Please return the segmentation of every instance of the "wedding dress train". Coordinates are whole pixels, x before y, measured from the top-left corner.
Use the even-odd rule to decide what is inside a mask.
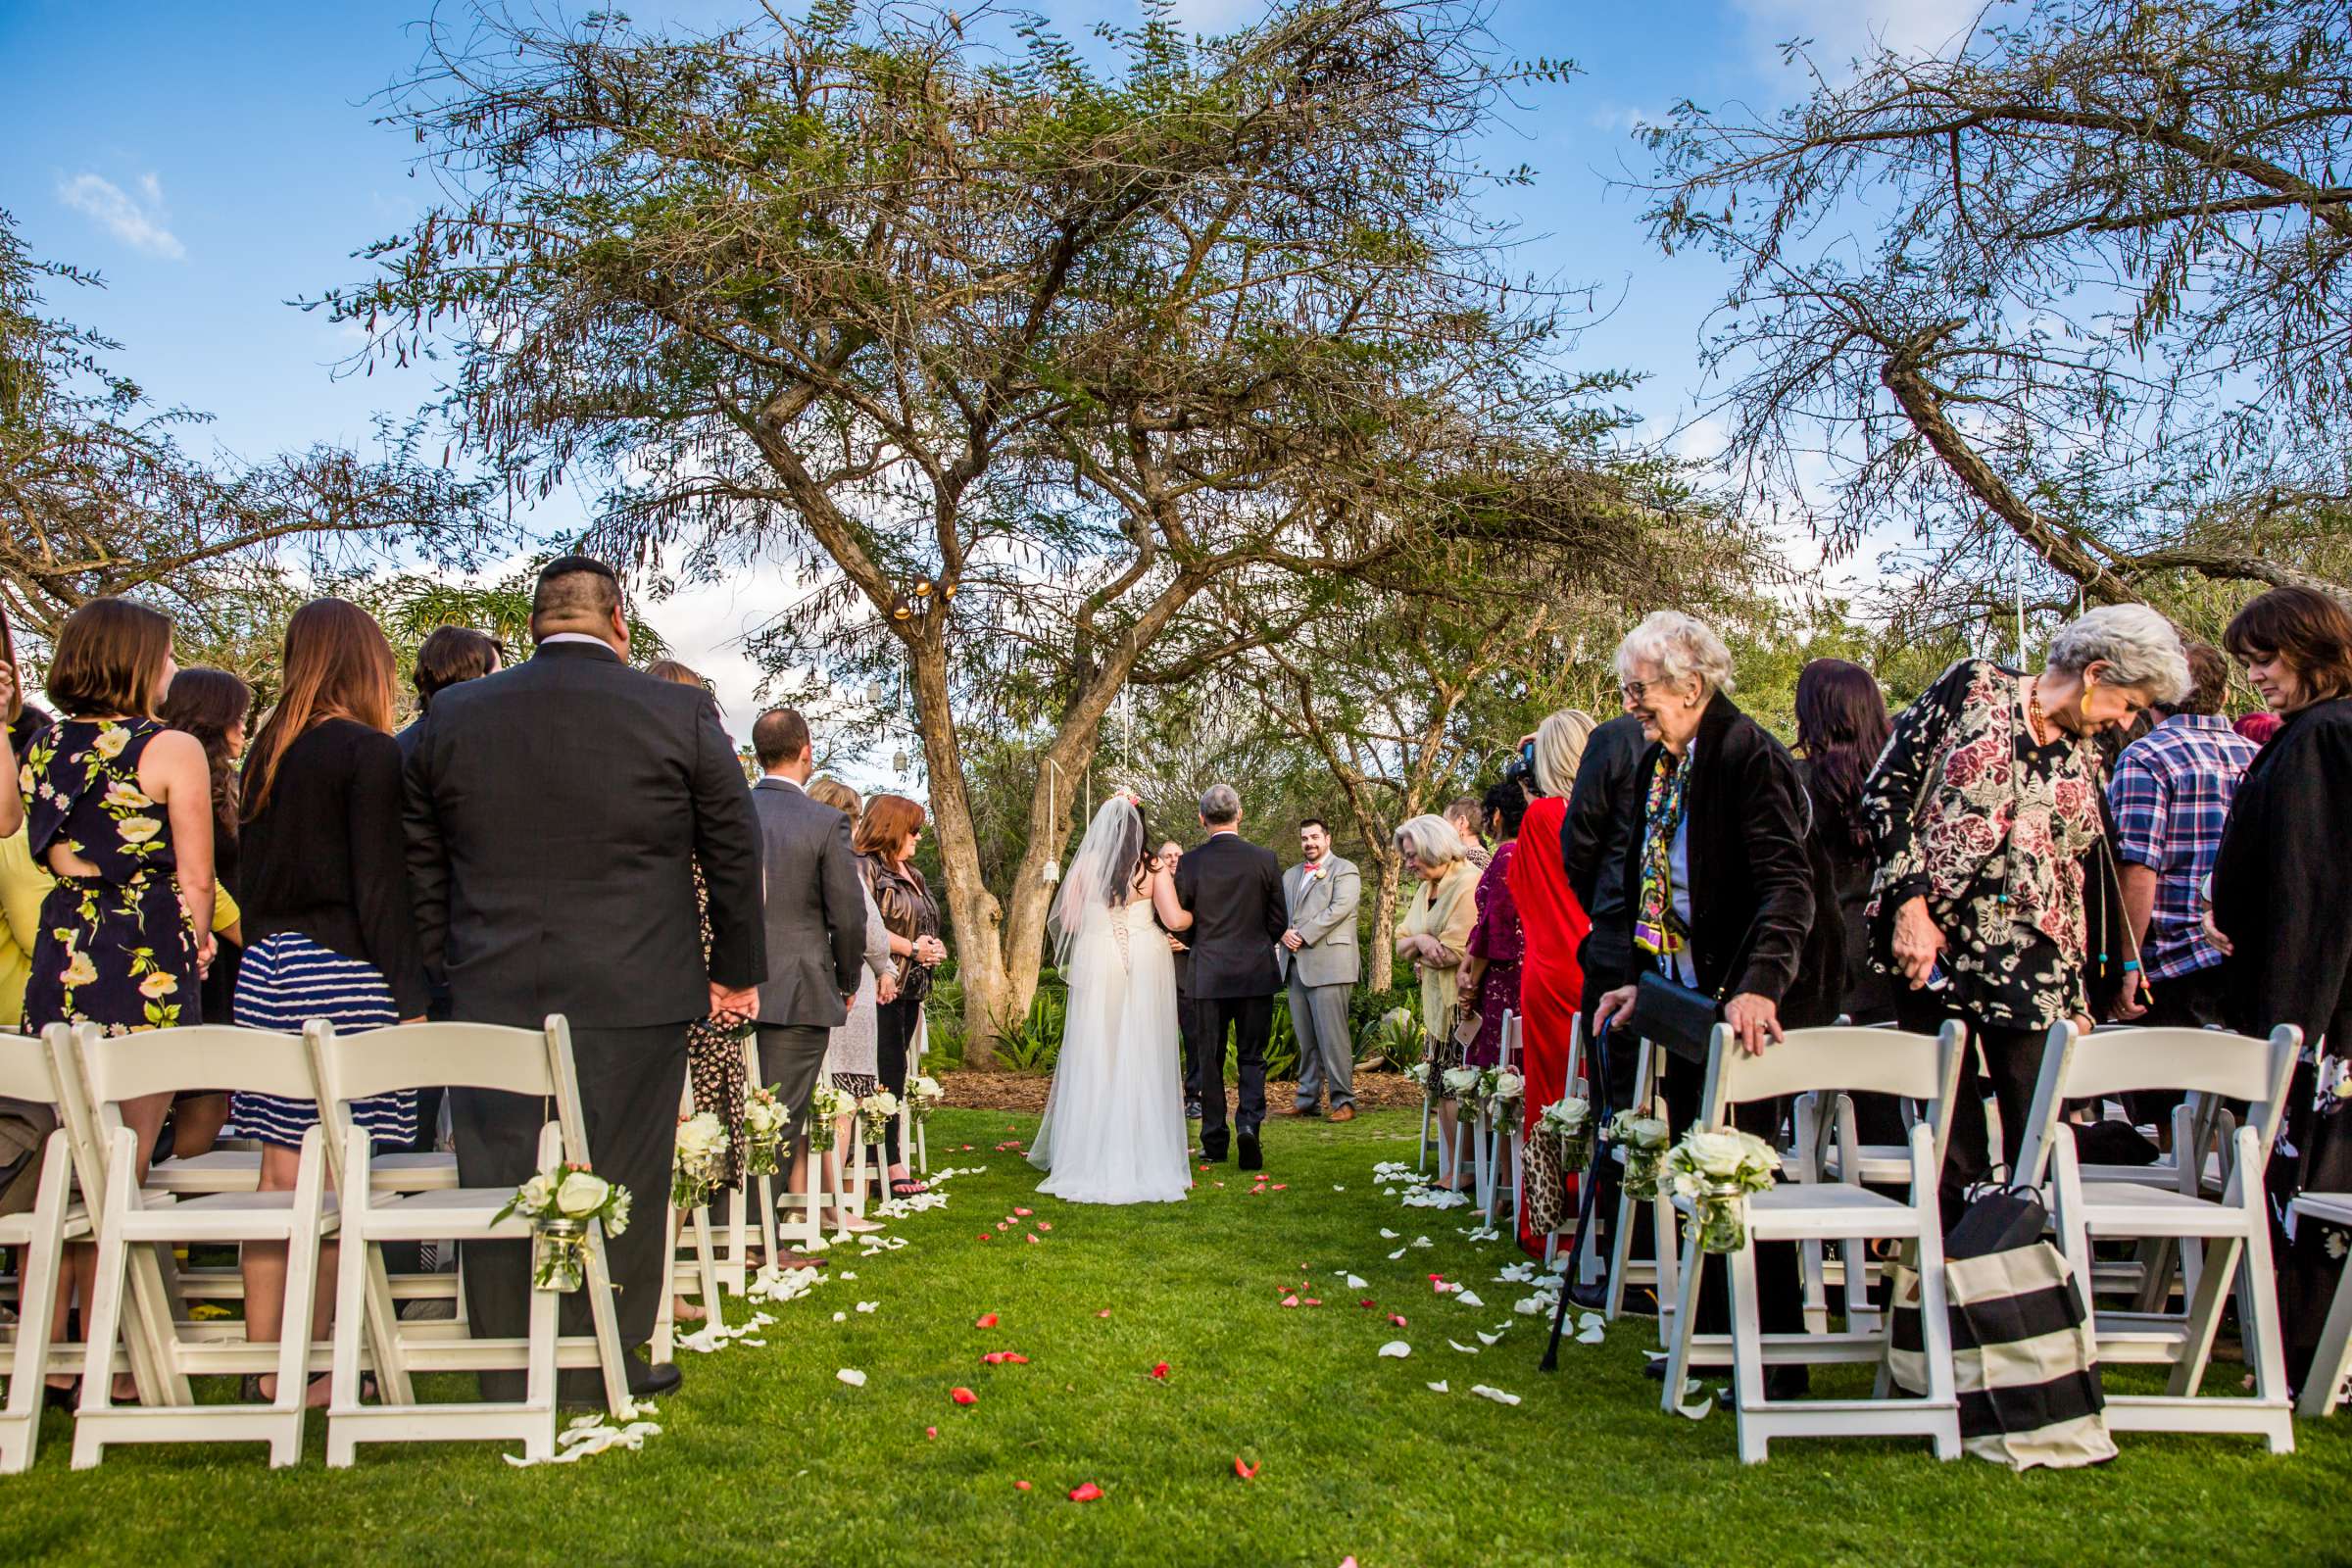
[[[1068,988],[1063,1039],[1045,1116],[1030,1150],[1030,1162],[1051,1173],[1038,1191],[1073,1202],[1114,1204],[1183,1200],[1191,1187],[1188,1126],[1184,1117],[1173,961],[1165,937],[1152,921],[1148,900],[1116,906],[1098,903],[1081,916],[1064,968]]]

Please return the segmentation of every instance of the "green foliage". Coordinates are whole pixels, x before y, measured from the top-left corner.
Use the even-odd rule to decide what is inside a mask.
[[[1384,1012],[1359,1034],[1356,1057],[1358,1064],[1390,1071],[1400,1071],[1423,1058],[1427,1051],[1427,1036],[1416,1007],[1398,1005]]]
[[[962,990],[959,982],[954,978],[953,958],[935,972],[932,988],[924,1003],[928,1051],[927,1061],[934,1070],[952,1070],[964,1064],[966,1042]]]
[[[1054,1066],[1061,1047],[1067,1007],[1066,989],[1060,985],[1041,983],[1026,1015],[1014,1025],[1001,1026],[996,1048],[997,1060],[1007,1069],[1020,1072],[1050,1072]]]

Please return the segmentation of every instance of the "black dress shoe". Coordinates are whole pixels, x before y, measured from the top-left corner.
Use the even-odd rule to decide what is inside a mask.
[[[1262,1170],[1262,1156],[1259,1141],[1254,1132],[1243,1132],[1238,1135],[1238,1168],[1245,1171]]]
[[[1574,1285],[1569,1288],[1568,1297],[1571,1304],[1575,1307],[1586,1311],[1602,1312],[1606,1309],[1607,1290],[1606,1281],[1595,1281],[1591,1283]]]
[[[1223,1162],[1227,1156],[1227,1149],[1223,1143],[1212,1145],[1204,1140],[1200,1151],[1200,1156],[1203,1160],[1213,1162]]]
[[[1201,1105],[1199,1100],[1187,1100],[1185,1107],[1186,1119],[1196,1121],[1201,1119]]]
[[[1802,1399],[1810,1391],[1809,1367],[1801,1364],[1788,1364],[1769,1367],[1765,1371],[1765,1398],[1770,1401],[1785,1401]],[[1737,1407],[1736,1388],[1728,1385],[1717,1394],[1718,1407],[1729,1410]]]
[[[645,1364],[630,1358],[627,1369],[628,1392],[634,1397],[643,1398],[665,1395],[677,1389],[682,1383],[682,1374],[674,1362]]]

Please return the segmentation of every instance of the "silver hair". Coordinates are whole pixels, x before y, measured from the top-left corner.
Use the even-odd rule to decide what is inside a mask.
[[[1631,680],[1636,666],[1653,664],[1664,678],[1673,682],[1697,674],[1707,692],[1731,692],[1734,682],[1731,654],[1717,632],[1695,617],[1677,611],[1656,611],[1645,616],[1620,643],[1614,657],[1615,671],[1620,681]]]
[[[1200,798],[1199,810],[1200,817],[1211,826],[1220,826],[1237,821],[1241,811],[1241,801],[1238,793],[1231,785],[1219,782],[1208,787]]]
[[[2047,662],[2052,670],[2078,675],[2095,662],[2109,664],[2108,684],[2146,691],[2152,703],[2169,704],[2179,701],[2191,687],[2191,674],[2177,630],[2164,615],[2143,604],[2117,604],[2092,609],[2059,629],[2048,647]]]
[[[1460,835],[1446,817],[1430,812],[1409,819],[1396,829],[1393,842],[1397,850],[1423,865],[1442,865],[1463,859],[1463,847]]]
[[[1565,797],[1571,792],[1589,737],[1596,722],[1592,715],[1578,710],[1564,710],[1546,716],[1536,730],[1533,766],[1537,790],[1545,797]]]

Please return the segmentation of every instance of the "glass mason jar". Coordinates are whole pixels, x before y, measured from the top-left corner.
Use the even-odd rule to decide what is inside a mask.
[[[1559,1135],[1558,1142],[1562,1169],[1571,1173],[1582,1172],[1590,1162],[1592,1150],[1592,1141],[1590,1130],[1573,1135]]]
[[[1712,1183],[1704,1188],[1697,1202],[1695,1218],[1700,1249],[1707,1253],[1724,1254],[1740,1250],[1746,1242],[1744,1191],[1738,1183]]]
[[[780,1152],[781,1137],[754,1137],[747,1143],[745,1175],[753,1177],[777,1174],[780,1167]]]
[[[585,1284],[586,1227],[583,1221],[562,1218],[544,1218],[535,1222],[533,1236],[533,1282],[535,1290],[558,1294],[578,1292]]]
[[[1626,1195],[1638,1201],[1655,1201],[1659,1190],[1658,1172],[1659,1152],[1628,1145],[1623,1185]]]

